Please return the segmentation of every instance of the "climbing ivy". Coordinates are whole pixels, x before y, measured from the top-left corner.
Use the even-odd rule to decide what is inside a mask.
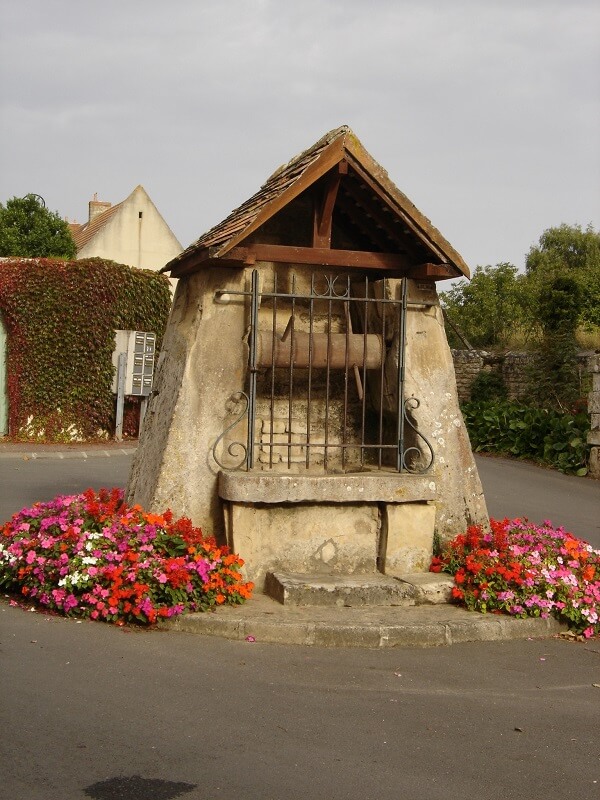
[[[6,327],[8,340],[7,373],[10,436],[17,438],[56,441],[97,438],[112,429],[115,402],[112,392],[114,335],[116,329],[155,331],[160,346],[170,307],[169,281],[166,277],[147,270],[140,270],[98,258],[68,262],[49,259],[11,259],[0,260],[0,310]]]

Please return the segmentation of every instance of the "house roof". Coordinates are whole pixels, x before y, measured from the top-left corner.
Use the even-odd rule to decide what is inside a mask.
[[[91,221],[83,224],[70,224],[71,232],[78,251],[82,249],[114,216],[121,207],[123,203],[119,203],[94,216]]]
[[[461,257],[432,224],[392,182],[385,171],[369,154],[349,127],[343,126],[328,133],[312,146],[278,169],[255,194],[166,265],[163,269],[178,277],[195,271],[208,263],[230,264],[244,259],[300,261],[304,263],[342,264],[348,266],[368,265],[370,251],[372,268],[395,270],[397,274],[408,274],[408,265],[427,265],[432,276],[439,278],[469,276],[469,269]],[[312,248],[270,248],[257,246],[266,225],[298,198],[309,193],[321,206],[321,215],[329,204],[329,240],[312,241]],[[354,246],[352,259],[348,255],[347,244],[340,247],[341,240],[359,242]],[[249,242],[254,243],[252,252],[242,246]],[[322,224],[327,228],[327,220],[322,216]]]

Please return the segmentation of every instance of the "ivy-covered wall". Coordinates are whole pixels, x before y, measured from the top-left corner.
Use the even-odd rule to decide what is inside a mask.
[[[96,258],[78,261],[9,258],[0,260],[0,309],[7,332],[7,375],[10,437],[59,441],[96,438],[113,429],[115,402],[112,392],[114,333],[116,329],[155,331],[160,346],[170,308],[171,298],[168,280],[165,276]]]

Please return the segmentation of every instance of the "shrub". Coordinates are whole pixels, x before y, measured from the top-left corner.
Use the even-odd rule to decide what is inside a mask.
[[[537,527],[525,520],[492,521],[490,533],[474,525],[443,547],[440,554],[433,559],[431,571],[448,573],[454,576],[453,599],[471,610],[503,612],[519,617],[547,617],[553,615],[587,638],[600,633],[600,552],[562,529],[554,529],[549,521]]]
[[[587,474],[588,449],[586,443],[590,422],[587,413],[565,414],[556,411],[520,405],[512,402],[481,401],[464,404],[462,410],[473,450],[504,454],[517,458],[532,459],[553,467],[562,472],[582,476]]]
[[[471,402],[505,400],[507,397],[507,388],[502,376],[497,372],[492,372],[480,371],[477,375],[471,386],[470,394]]]
[[[170,511],[160,514],[145,513],[139,506],[126,507],[121,489],[102,490],[97,494],[90,489],[80,495],[58,497],[50,503],[39,503],[14,515],[0,530],[0,586],[42,607],[68,615],[86,617],[122,624],[128,622],[147,624],[188,611],[203,611],[225,603],[240,603],[250,596],[253,585],[244,581],[240,572],[243,561],[224,546],[218,546],[213,538],[207,538],[185,518],[174,520]]]

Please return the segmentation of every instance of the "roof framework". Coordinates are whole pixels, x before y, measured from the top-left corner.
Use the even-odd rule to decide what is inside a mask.
[[[349,128],[344,126],[328,133],[314,145],[277,170],[253,196],[163,268],[178,278],[208,266],[219,264],[228,267],[241,267],[264,261],[371,270],[389,276],[438,280],[469,275],[469,269],[461,257],[430,222],[390,180],[385,170],[372,158]]]

